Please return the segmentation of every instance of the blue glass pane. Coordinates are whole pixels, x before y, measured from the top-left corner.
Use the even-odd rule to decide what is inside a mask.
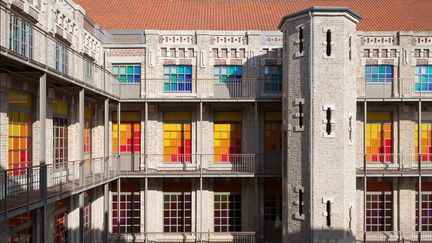
[[[192,79],[192,75],[190,74],[186,74],[186,79],[187,79],[191,80]]]
[[[418,84],[415,84],[415,89],[416,91],[420,91],[420,84],[416,83]]]
[[[174,83],[175,84],[171,84],[171,91],[176,91],[177,89],[177,85]]]
[[[192,66],[186,66],[186,73],[191,74],[192,72]]]
[[[164,74],[169,74],[170,72],[170,67],[166,66],[164,66]]]
[[[184,71],[185,67],[183,66],[178,66],[178,72],[179,74],[183,74],[185,70]]]
[[[179,91],[184,91],[184,84],[183,83],[179,83],[179,87],[178,85],[179,89]]]
[[[220,68],[219,67],[215,67],[215,71],[214,69],[215,75],[219,75],[220,73]]]
[[[393,67],[394,66],[385,66],[386,68],[386,72],[388,73],[392,73]]]
[[[190,91],[191,91],[191,84],[190,83],[186,83],[185,86],[185,90]]]
[[[242,75],[242,67],[240,66],[238,66],[236,70],[236,74],[238,75]]]
[[[134,72],[135,74],[139,74],[141,72],[140,67],[141,66],[135,66],[134,68]]]

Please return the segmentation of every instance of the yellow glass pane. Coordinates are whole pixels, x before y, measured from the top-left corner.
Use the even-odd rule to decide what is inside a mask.
[[[221,146],[221,140],[214,140],[214,146],[219,147]]]
[[[164,131],[168,131],[170,128],[170,124],[163,124],[163,127]]]
[[[222,126],[220,125],[222,124],[215,124],[214,127],[215,132],[216,131],[220,131]]]
[[[165,147],[170,146],[170,140],[164,140],[164,145]]]
[[[229,137],[228,132],[221,132],[221,138],[223,139],[227,139]]]
[[[171,132],[171,138],[173,139],[175,139],[179,136],[177,136],[177,132]]]
[[[164,132],[164,139],[170,138],[170,132]]]
[[[221,133],[219,132],[215,132],[214,135],[215,140],[216,139],[220,139],[221,137]]]

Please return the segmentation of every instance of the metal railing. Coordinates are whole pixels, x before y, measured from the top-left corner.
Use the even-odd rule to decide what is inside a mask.
[[[385,232],[387,231],[381,232],[368,232],[358,231],[357,234],[357,242],[398,242],[402,243],[405,242],[418,242],[419,238],[423,242],[432,242],[432,232],[410,231],[393,231]]]
[[[360,98],[383,99],[388,98],[432,98],[432,80],[425,79],[405,78],[398,78],[383,80],[379,82],[372,82],[363,78],[357,80],[357,96]]]
[[[418,173],[420,170],[424,172],[432,172],[432,153],[416,154],[418,153],[409,153],[405,154],[398,153],[394,154],[357,154],[357,159],[356,166],[358,174],[364,172],[366,165],[366,171],[370,172],[385,173],[395,173],[393,172],[402,173]]]
[[[0,212],[20,207],[47,198],[65,193],[83,189],[94,185],[105,180],[118,176],[120,172],[114,169],[111,158],[95,158],[82,161],[73,161],[60,164],[51,164],[4,170],[0,172]]]
[[[11,10],[1,7],[0,14],[6,22],[2,23],[2,27],[6,27],[0,36],[0,44],[2,53],[16,57],[27,63],[30,63],[42,69],[44,69],[69,81],[75,82],[92,89],[118,98],[120,94],[117,77],[107,70],[85,57],[84,52],[79,52],[71,48],[63,41],[56,38],[51,34],[27,21]],[[26,27],[21,26],[19,30],[22,35],[26,35],[26,38],[16,39],[12,37],[11,31],[17,31],[9,28],[11,19],[24,23]],[[85,74],[85,62],[90,62],[92,73],[90,76]]]
[[[138,233],[111,234],[110,237],[110,242],[115,242],[119,240],[122,242],[143,242],[145,241],[150,243],[167,242],[184,242],[199,243],[197,242],[210,243],[255,243],[255,232],[190,232],[178,233],[151,232],[147,233]]]

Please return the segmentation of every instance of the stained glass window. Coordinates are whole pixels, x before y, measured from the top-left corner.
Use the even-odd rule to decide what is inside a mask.
[[[68,240],[67,234],[68,230],[67,225],[68,218],[67,209],[67,199],[63,199],[63,200],[56,201],[54,204],[54,209],[55,213],[54,218],[54,242],[56,243],[60,243],[67,242]]]
[[[368,82],[393,82],[393,66],[391,65],[368,65],[366,66],[365,67],[365,81]]]
[[[138,64],[126,64],[124,65],[113,65],[113,74],[118,75],[120,83],[140,83],[141,81],[141,66]]]
[[[421,149],[420,154],[421,152],[421,161],[425,161],[430,162],[432,161],[432,122],[430,121],[422,121],[422,136]],[[418,153],[419,151],[418,128],[418,124],[416,124],[415,127],[415,148]],[[415,159],[417,159],[418,158],[418,154],[417,153]]]
[[[238,82],[240,82],[242,78],[242,66],[214,66],[214,78],[217,83]]]
[[[112,199],[112,233],[140,233],[140,196],[139,192],[121,192],[119,200],[120,204],[118,208],[118,198],[116,194],[113,194]],[[118,229],[118,222],[120,227]]]
[[[214,150],[215,162],[231,162],[237,159],[237,156],[242,153],[242,131],[241,112],[215,112],[214,117]]]
[[[432,231],[432,191],[422,188],[421,196],[422,195],[421,201],[422,205],[421,224],[421,231]],[[416,217],[415,221],[416,223],[416,231],[419,231],[418,222],[418,191],[416,194],[416,203],[415,201],[416,209]]]
[[[11,111],[8,113],[9,119],[9,134],[8,138],[9,166],[10,169],[15,169],[11,173],[14,175],[22,175],[26,173],[26,170],[16,170],[20,168],[25,168],[32,165],[32,118],[31,114],[25,112]]]
[[[178,92],[191,91],[192,85],[192,66],[188,65],[187,66],[181,65],[177,65],[179,66],[164,66],[164,91],[167,92]]]
[[[191,217],[191,192],[164,192],[164,232],[191,232],[191,224],[192,226]]]
[[[415,73],[415,90],[418,91],[432,91],[432,65],[422,65],[420,66],[416,66]]]
[[[264,92],[267,93],[278,93],[282,91],[282,66],[278,65],[275,65],[271,66],[264,66]]]
[[[84,113],[84,146],[83,150],[85,154],[91,154],[92,150],[92,113],[91,108],[87,107],[86,107]]]
[[[120,135],[120,153],[139,153],[141,146],[140,141],[141,135],[140,112],[121,112]],[[118,153],[118,145],[119,139],[117,119],[117,114],[115,111],[113,114],[112,137],[113,135],[112,145],[112,149],[114,153]]]
[[[9,227],[10,235],[9,242],[26,243],[31,243],[32,241],[32,227],[31,216],[31,212],[28,212],[21,214],[9,219]]]
[[[265,112],[264,117],[264,147],[265,153],[269,153],[280,152],[282,148],[281,125],[282,127],[282,113],[280,112]]]
[[[370,189],[370,187],[368,184],[368,190],[366,193],[366,231],[392,231],[393,229],[392,225],[393,205],[393,197],[391,187],[385,185]]]
[[[391,112],[368,112],[367,116],[366,133],[366,162],[384,162],[388,163],[393,161],[393,154],[392,145],[393,141],[392,136],[392,123]]]
[[[187,112],[165,112],[164,115],[164,162],[190,162],[191,160],[191,114]]]
[[[91,223],[92,217],[91,217],[92,205],[90,193],[89,191],[85,191],[84,194],[84,201],[83,214],[84,232],[86,240],[91,238]]]
[[[214,232],[237,232],[241,231],[241,194],[237,192],[214,192]]]

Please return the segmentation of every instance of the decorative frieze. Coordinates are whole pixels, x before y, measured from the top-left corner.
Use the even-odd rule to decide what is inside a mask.
[[[397,50],[395,49],[363,49],[363,57],[366,58],[396,58],[397,56]]]
[[[263,35],[261,38],[261,45],[273,45],[282,46],[283,44],[283,36],[281,35]]]
[[[161,48],[161,57],[181,58],[191,58],[195,57],[195,53],[194,48],[167,48],[163,47],[165,48]]]
[[[223,44],[234,44],[243,45],[247,45],[247,38],[244,36],[239,36],[241,35],[235,36],[231,36],[217,35],[213,35],[215,36],[210,36],[210,44],[214,45]]]
[[[413,41],[415,45],[432,44],[432,36],[428,36],[424,37],[413,37]]]
[[[196,40],[195,36],[191,35],[183,35],[179,36],[173,35],[163,35],[159,36],[159,44],[185,44],[189,45],[196,44]]]
[[[391,45],[395,44],[395,37],[391,36],[386,36],[382,37],[363,37],[363,41],[364,45]]]
[[[243,48],[213,48],[210,53],[211,57],[216,58],[245,58],[245,56],[246,50]]]

